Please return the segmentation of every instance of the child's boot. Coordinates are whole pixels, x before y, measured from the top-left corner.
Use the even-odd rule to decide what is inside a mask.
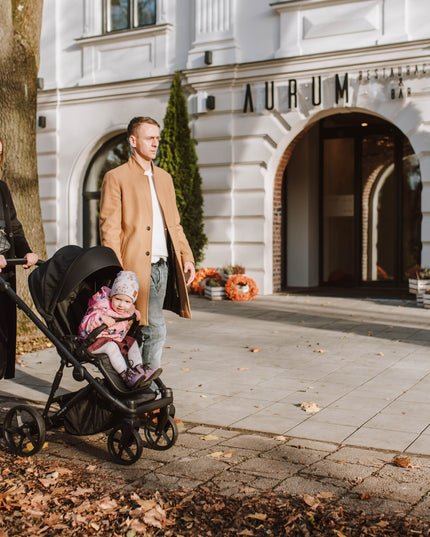
[[[122,372],[120,375],[123,381],[128,388],[132,388],[136,387],[144,381],[146,381],[145,374],[134,369],[130,368]]]
[[[136,371],[143,374],[145,378],[145,381],[152,381],[159,377],[162,372],[162,368],[158,367],[153,369],[145,369],[143,365],[142,364],[138,364],[134,369]]]

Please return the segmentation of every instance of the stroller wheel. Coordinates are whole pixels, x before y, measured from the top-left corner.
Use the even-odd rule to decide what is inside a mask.
[[[143,449],[143,443],[138,431],[137,429],[132,429],[131,433],[127,434],[122,426],[118,426],[109,433],[108,440],[108,449],[111,456],[116,463],[124,465],[130,465],[136,462],[141,456]]]
[[[164,426],[160,428],[158,421],[159,417],[150,424],[151,425],[145,427],[144,432],[145,438],[150,448],[162,451],[168,449],[174,445],[178,436],[178,429],[173,417],[169,415]]]
[[[30,456],[36,453],[42,448],[45,441],[45,424],[43,419],[38,411],[27,405],[17,405],[9,410],[6,415],[3,425],[3,437],[8,447],[12,453],[21,456]]]

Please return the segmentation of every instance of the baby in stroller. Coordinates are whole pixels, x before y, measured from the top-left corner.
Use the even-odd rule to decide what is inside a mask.
[[[129,329],[132,316],[135,315],[137,322],[140,318],[140,312],[135,308],[134,303],[138,294],[139,286],[136,274],[131,271],[120,271],[113,282],[112,289],[104,286],[89,300],[88,309],[79,326],[79,338],[84,339],[97,328],[106,325],[105,329],[98,334],[96,340],[87,348],[92,354],[106,354],[109,358],[111,365],[120,376],[128,388],[136,388],[148,385],[161,374],[162,368],[150,369],[144,368],[137,341],[127,334]]]

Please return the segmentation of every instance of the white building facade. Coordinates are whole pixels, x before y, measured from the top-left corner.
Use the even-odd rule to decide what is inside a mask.
[[[136,115],[150,115],[163,124],[173,72],[181,70],[203,182],[205,229],[209,242],[203,266],[245,265],[247,274],[255,279],[263,295],[295,287],[309,288],[321,285],[403,285],[405,271],[417,264],[430,266],[430,2],[422,0],[74,0],[72,13],[69,0],[45,0],[41,47],[40,86],[38,101],[38,165],[42,211],[49,254],[65,244],[93,245],[97,240],[97,195],[106,162],[116,162],[128,121]]]

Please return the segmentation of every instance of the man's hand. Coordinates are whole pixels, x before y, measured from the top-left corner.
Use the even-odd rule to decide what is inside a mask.
[[[0,255],[0,271],[1,273],[1,269],[5,268],[7,264],[6,261],[5,257],[2,255]]]
[[[189,277],[186,283],[187,286],[191,284],[193,281],[195,277],[196,272],[193,263],[189,262],[185,262],[184,265],[184,273],[187,274],[188,272],[189,276]]]

